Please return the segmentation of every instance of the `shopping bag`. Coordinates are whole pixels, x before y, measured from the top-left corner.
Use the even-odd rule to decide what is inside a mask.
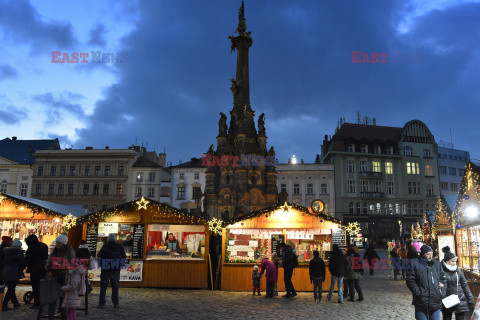
[[[460,302],[458,295],[454,294],[451,295],[443,299],[442,300],[443,305],[448,309],[453,307],[459,304]]]
[[[57,300],[59,293],[59,288],[57,284],[57,279],[48,277],[40,280],[40,303],[43,305],[50,303],[51,303]]]

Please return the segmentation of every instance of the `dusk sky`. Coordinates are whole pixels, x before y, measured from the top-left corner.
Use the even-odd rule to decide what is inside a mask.
[[[23,139],[59,138],[63,147],[125,148],[137,141],[159,152],[166,148],[168,162],[188,161],[192,157],[199,157],[217,140],[219,112],[229,115],[233,102],[229,79],[235,76],[236,53],[230,53],[230,39],[237,26],[240,0],[218,1],[130,1],[46,1],[0,0],[0,139],[13,136]],[[313,162],[320,149],[324,134],[333,135],[339,117],[345,117],[347,122],[356,122],[358,112],[376,119],[378,125],[403,127],[410,119],[423,120],[439,142],[452,140],[456,148],[470,151],[472,158],[480,158],[480,89],[480,1],[337,1],[245,0],[246,29],[252,32],[253,44],[250,50],[250,99],[257,116],[265,112],[268,146],[274,146],[281,163],[293,154],[307,162]],[[88,63],[52,63],[52,51],[89,53]],[[352,63],[352,51],[388,53],[387,63]],[[92,63],[91,51],[126,54],[128,61],[114,63]]]

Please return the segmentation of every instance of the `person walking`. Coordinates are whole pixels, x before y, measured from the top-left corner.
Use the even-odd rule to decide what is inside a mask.
[[[91,257],[91,253],[85,240],[81,240],[80,244],[76,252],[76,258],[81,260],[82,261],[89,260],[83,265],[86,265],[88,269]],[[89,293],[94,290],[93,289],[91,285],[90,280],[86,280],[88,281],[88,287],[87,292]]]
[[[395,282],[400,272],[401,261],[400,260],[400,256],[399,256],[397,247],[394,247],[390,253],[391,259],[391,264],[393,269],[394,277]]]
[[[408,270],[408,268],[404,268],[404,262],[408,261],[407,258],[407,250],[405,246],[405,244],[401,244],[400,248],[398,253],[401,260],[400,259],[401,267],[402,279],[405,279],[406,273]]]
[[[449,247],[447,246],[441,249],[444,253],[444,258],[442,261],[442,267],[445,273],[446,281],[446,296],[457,295],[460,301],[459,304],[448,309],[443,306],[442,307],[443,320],[451,320],[454,312],[455,314],[455,320],[464,320],[466,312],[473,310],[474,306],[474,298],[469,288],[465,276],[459,267],[458,269],[457,262],[458,258],[451,252]]]
[[[274,296],[274,291],[275,285],[277,281],[278,276],[278,272],[276,267],[273,261],[269,260],[269,258],[268,257],[264,257],[261,262],[261,269],[260,276],[262,276],[265,272],[266,278],[266,297],[271,298],[275,297]]]
[[[363,293],[359,283],[359,281],[363,272],[363,268],[361,264],[361,259],[359,254],[355,252],[353,248],[349,248],[347,251],[346,268],[345,279],[348,286],[349,297],[348,301],[354,302],[355,290],[357,291],[358,295],[358,301],[363,301]]]
[[[66,277],[69,271],[68,267],[73,259],[75,258],[75,253],[72,247],[68,242],[68,237],[64,234],[60,234],[55,240],[55,246],[47,261],[46,265],[46,269],[49,276],[53,277],[56,281],[58,295],[62,318],[66,318],[66,310],[61,307],[64,298],[62,292],[60,288],[65,285],[66,281]],[[57,301],[53,301],[55,302],[49,303],[49,308],[48,310],[50,319],[53,319],[55,315]]]
[[[48,257],[48,247],[45,243],[40,242],[35,234],[30,234],[25,240],[28,247],[25,256],[26,261],[27,265],[27,270],[30,274],[31,284],[34,298],[34,302],[30,309],[37,309],[40,305],[40,280],[46,277],[45,268]]]
[[[322,298],[322,285],[325,278],[325,265],[324,261],[320,257],[319,253],[316,249],[313,253],[314,258],[310,261],[309,268],[309,272],[311,283],[313,283],[314,299],[314,303],[320,303]]]
[[[376,261],[377,261],[380,259],[378,254],[374,248],[374,246],[372,245],[368,247],[364,254],[363,259],[368,261],[369,268],[370,272],[369,270],[370,275],[374,275],[374,270]]]
[[[292,278],[294,269],[298,266],[298,259],[296,255],[293,251],[291,247],[282,242],[279,246],[283,249],[282,262],[282,266],[284,270],[284,276],[285,288],[287,292],[283,297],[285,298],[289,298],[297,296],[295,289],[292,282]]]
[[[277,280],[274,285],[274,296],[278,296],[278,268],[279,268],[281,264],[281,260],[277,257],[277,253],[275,251],[272,255],[272,260],[276,268]]]
[[[413,264],[411,267],[411,271],[407,273],[407,277],[406,282],[407,286],[412,293],[413,299],[412,303],[415,307],[415,320],[440,320],[441,309],[442,305],[442,300],[445,296],[445,274],[439,261],[433,259],[433,249],[427,245],[423,245],[420,251],[422,258],[419,263]]]
[[[23,271],[27,265],[22,247],[22,243],[19,239],[15,239],[12,243],[11,247],[5,247],[4,250],[5,255],[3,263],[4,263],[2,271],[2,278],[7,287],[8,288],[3,301],[2,311],[13,310],[7,305],[11,301],[15,309],[20,308],[20,305],[17,298],[15,293],[16,287],[20,279],[26,278]]]
[[[115,309],[119,307],[119,286],[121,265],[120,260],[122,259],[126,259],[126,254],[123,246],[117,242],[115,234],[108,234],[107,243],[102,247],[97,256],[103,260],[107,260],[100,263],[101,269],[100,284],[101,288],[100,289],[99,303],[98,308],[102,309],[105,308],[106,300],[106,291],[109,283],[111,284],[112,290],[112,300]],[[115,264],[110,262],[115,261]]]
[[[4,249],[7,247],[11,247],[13,240],[11,237],[7,236],[4,236],[0,239],[2,239],[2,241],[0,245],[0,284],[4,285],[1,274],[2,274],[3,265],[4,255],[5,257]]]
[[[330,302],[333,295],[335,284],[337,284],[338,294],[338,303],[343,303],[343,294],[342,287],[343,281],[345,274],[346,262],[346,258],[342,251],[340,250],[338,245],[334,243],[333,247],[333,251],[330,257],[329,264],[329,268],[331,275],[331,282],[329,292],[327,296],[328,301]]]

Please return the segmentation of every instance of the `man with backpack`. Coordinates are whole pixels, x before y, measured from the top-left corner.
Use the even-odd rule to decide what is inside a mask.
[[[359,254],[355,252],[355,251],[351,246],[347,250],[347,254],[345,280],[348,286],[349,297],[348,301],[354,302],[355,290],[357,291],[358,295],[358,301],[363,301],[363,293],[359,283],[360,278],[363,274],[363,267],[361,263],[361,259]]]
[[[117,242],[115,234],[109,234],[106,244],[102,247],[97,256],[102,259],[99,262],[101,268],[100,283],[100,292],[98,308],[105,309],[106,299],[106,291],[109,283],[109,281],[112,287],[112,300],[115,309],[119,307],[119,290],[120,272],[123,260],[126,259],[126,254],[122,245]]]
[[[287,298],[291,298],[297,296],[297,294],[293,285],[292,280],[293,272],[294,268],[298,267],[298,257],[293,251],[291,247],[282,242],[279,247],[283,250],[282,259],[282,266],[284,270],[284,278],[285,286],[287,293],[282,297]]]

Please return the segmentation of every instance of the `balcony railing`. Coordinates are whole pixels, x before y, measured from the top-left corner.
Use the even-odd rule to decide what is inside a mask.
[[[382,172],[370,172],[364,171],[366,172],[360,172],[360,177],[363,178],[382,178]]]
[[[380,198],[384,198],[384,193],[382,192],[362,192],[361,194],[362,198],[376,198],[376,199]]]

